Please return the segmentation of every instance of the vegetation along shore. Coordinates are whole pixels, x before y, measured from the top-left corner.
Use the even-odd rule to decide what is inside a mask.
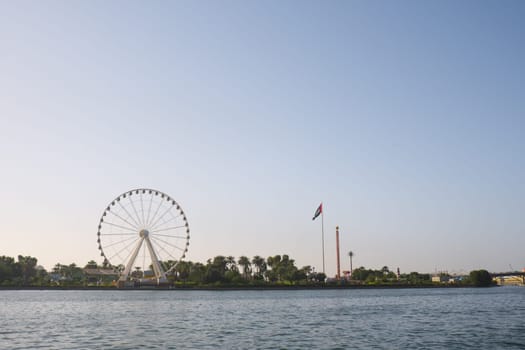
[[[240,289],[309,289],[332,288],[378,288],[473,287],[491,286],[495,283],[487,270],[475,270],[464,276],[453,276],[443,273],[433,276],[427,273],[412,272],[403,274],[395,273],[385,266],[378,270],[361,267],[354,269],[352,273],[340,279],[329,278],[323,273],[317,272],[310,266],[297,267],[294,260],[285,254],[271,256],[265,259],[260,256],[250,258],[243,256],[236,259],[232,256],[216,256],[205,263],[186,261],[179,262],[168,277],[169,282],[164,288],[210,290],[225,289],[229,290]],[[35,257],[20,255],[16,258],[0,255],[0,288],[5,289],[114,289],[119,271],[123,267],[100,266],[94,261],[89,261],[83,268],[74,263],[67,265],[57,263],[50,272],[38,265]],[[137,282],[137,287],[148,287],[139,283],[152,272],[135,269],[133,275]],[[173,262],[168,261],[163,263],[167,269],[172,266]]]

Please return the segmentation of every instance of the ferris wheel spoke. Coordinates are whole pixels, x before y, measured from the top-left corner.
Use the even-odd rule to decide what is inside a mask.
[[[152,244],[155,243],[157,247],[158,245],[159,250],[164,252],[167,256],[168,257],[175,261],[179,260],[175,257],[160,244],[154,241],[152,241]]]
[[[169,212],[171,211],[172,207],[171,205],[164,213],[163,211],[163,214],[157,219],[156,220],[151,226],[155,227],[160,220]]]
[[[138,233],[134,232],[124,232],[120,233],[109,233],[107,234],[101,233],[100,236],[114,236],[131,235],[135,235]]]
[[[156,210],[150,221],[147,224],[147,226],[150,226],[150,223],[152,223],[154,219],[155,221],[156,215],[157,215],[159,210],[162,205],[163,201],[161,200],[160,200]],[[153,226],[152,224],[151,226]]]
[[[121,203],[122,202],[118,201],[117,202],[120,206],[125,212],[130,219],[134,222],[135,222],[135,224],[137,228],[141,226],[140,225],[135,219]]]
[[[140,202],[141,206],[142,222],[144,226],[146,222],[145,219],[144,212],[143,197],[143,193],[141,190],[140,195]]]
[[[122,229],[129,230],[136,230],[136,228],[134,227],[127,227],[115,224],[110,222],[105,221],[102,223],[117,227]]]
[[[106,246],[105,247],[105,248],[109,248],[109,247],[117,245],[130,240],[130,239],[134,239],[136,237],[131,237],[129,238],[123,239],[119,241],[112,243]]]
[[[160,250],[165,252],[168,256],[174,260],[177,260],[177,258],[176,258],[165,249],[162,245],[158,244],[155,242],[159,249]],[[152,243],[153,245],[153,242]]]
[[[151,211],[152,203],[153,199],[153,195],[154,194],[150,193],[150,199],[147,215],[146,222],[145,220],[146,226],[149,222]]]
[[[187,239],[187,236],[170,235],[166,234],[151,234],[151,232],[150,231],[151,236],[155,237],[158,236],[166,237],[170,238]]]
[[[177,249],[183,251],[184,253],[185,249],[183,248],[181,248],[175,245],[168,242],[157,237],[154,238],[154,239],[163,243]]]
[[[163,224],[157,225],[151,229],[153,231],[162,226],[163,225],[170,223],[174,220],[183,215],[181,214],[180,214],[176,216],[171,216],[173,217],[169,219],[162,223]]]
[[[137,219],[140,224],[139,226],[143,225],[142,221],[141,223],[140,221],[140,217],[135,207],[134,203],[131,198],[131,194],[129,197],[128,195],[128,198],[130,202],[135,214]]]
[[[182,225],[178,226],[171,227],[155,230],[150,231],[148,232],[153,233],[167,231],[179,228],[184,228],[185,226],[186,225]]]
[[[125,246],[117,252],[111,256],[108,260],[110,260],[117,256],[121,257],[120,256],[120,253],[127,249],[139,240],[142,238],[138,238],[132,241],[132,242]],[[132,252],[133,251],[129,251],[127,256],[126,257],[123,261],[127,261],[127,259],[131,256]]]
[[[138,230],[138,228],[133,224],[126,220],[116,213],[112,211],[107,211],[117,217],[132,227],[128,228],[125,229],[131,229]],[[108,222],[103,221],[106,223],[115,226],[123,228],[123,226],[121,226]]]

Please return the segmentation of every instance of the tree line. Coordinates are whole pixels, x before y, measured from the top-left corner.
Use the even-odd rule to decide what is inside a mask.
[[[453,276],[443,272],[436,275],[438,278],[439,282],[433,281],[431,274],[415,272],[397,274],[391,271],[385,266],[380,269],[376,270],[360,267],[354,270],[352,274],[351,281],[355,281],[369,285],[387,285],[391,284],[402,285],[413,285],[418,286],[433,285],[437,283],[445,283],[463,286],[472,286],[481,287],[490,286],[494,284],[490,273],[485,269],[471,271],[467,276]]]
[[[85,276],[83,268],[79,267],[74,263],[67,265],[57,263],[50,272],[46,271],[43,267],[37,265],[38,260],[34,257],[18,255],[16,261],[13,257],[5,256],[0,256],[0,286],[9,287],[14,286],[18,287],[29,286],[49,286],[53,284],[53,279],[66,281],[80,285],[84,282]],[[91,261],[95,265],[95,261]]]
[[[220,255],[207,260],[206,264],[188,261],[181,261],[175,266],[173,275],[168,277],[172,279],[175,283],[186,284],[213,284],[217,285],[228,284],[240,285],[245,284],[259,285],[266,284],[284,284],[293,285],[315,283],[321,283],[325,281],[326,277],[324,273],[317,272],[309,265],[298,268],[295,263],[287,254],[270,256],[266,259],[257,255],[250,259],[246,256],[242,256],[237,259],[232,256],[224,256]]]
[[[220,255],[209,259],[204,263],[188,261],[171,261],[161,262],[166,271],[175,266],[167,276],[171,284],[178,286],[265,286],[280,285],[299,286],[335,284],[377,285],[435,285],[430,274],[423,274],[416,272],[411,272],[407,274],[396,274],[386,266],[376,270],[360,267],[353,270],[351,275],[341,280],[327,279],[325,273],[317,272],[309,265],[297,267],[294,260],[288,254],[270,256],[266,258],[257,255],[251,258],[244,256],[238,257]],[[0,256],[0,286],[13,287],[38,286],[42,287],[55,286],[78,287],[94,285],[101,286],[111,286],[116,278],[116,273],[112,276],[108,274],[105,278],[95,279],[86,272],[96,270],[112,271],[112,267],[105,265],[99,265],[93,260],[89,261],[83,268],[73,263],[66,265],[58,263],[49,271],[38,265],[35,257],[19,255],[16,259],[6,256]],[[493,284],[490,274],[485,270],[476,270],[467,275],[455,280],[450,276],[442,274],[441,281],[452,281],[456,284],[468,286],[487,286]],[[133,278],[139,279],[144,276],[144,272],[137,268],[131,274]]]
[[[167,276],[170,282],[174,284],[201,285],[213,285],[282,284],[287,285],[317,283],[322,283],[326,278],[325,273],[317,273],[309,266],[297,267],[294,260],[285,254],[271,256],[265,259],[260,256],[255,256],[251,259],[245,256],[236,259],[232,256],[224,256],[220,255],[210,259],[205,263],[186,261],[179,261]],[[7,256],[0,256],[0,286],[9,287],[40,286],[65,286],[69,287],[86,286],[93,282],[88,272],[94,269],[112,271],[112,267],[105,265],[99,265],[93,260],[89,261],[83,268],[73,263],[68,265],[57,263],[50,272],[38,265],[35,257],[19,255],[17,260]],[[132,278],[140,279],[146,274],[137,267],[131,274]],[[111,285],[113,281],[110,277],[96,281],[96,285]],[[176,263],[173,261],[160,262],[167,271]],[[120,266],[114,269],[120,270],[124,267]]]

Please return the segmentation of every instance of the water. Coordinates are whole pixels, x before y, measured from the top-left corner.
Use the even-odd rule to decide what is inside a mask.
[[[219,349],[493,349],[525,349],[525,288],[514,287],[483,289],[401,289],[273,291],[0,291],[0,349],[6,349]]]

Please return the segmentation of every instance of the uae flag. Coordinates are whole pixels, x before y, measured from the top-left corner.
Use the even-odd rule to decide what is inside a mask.
[[[322,215],[322,203],[321,203],[315,212],[313,217],[312,220],[315,220],[321,213]]]

